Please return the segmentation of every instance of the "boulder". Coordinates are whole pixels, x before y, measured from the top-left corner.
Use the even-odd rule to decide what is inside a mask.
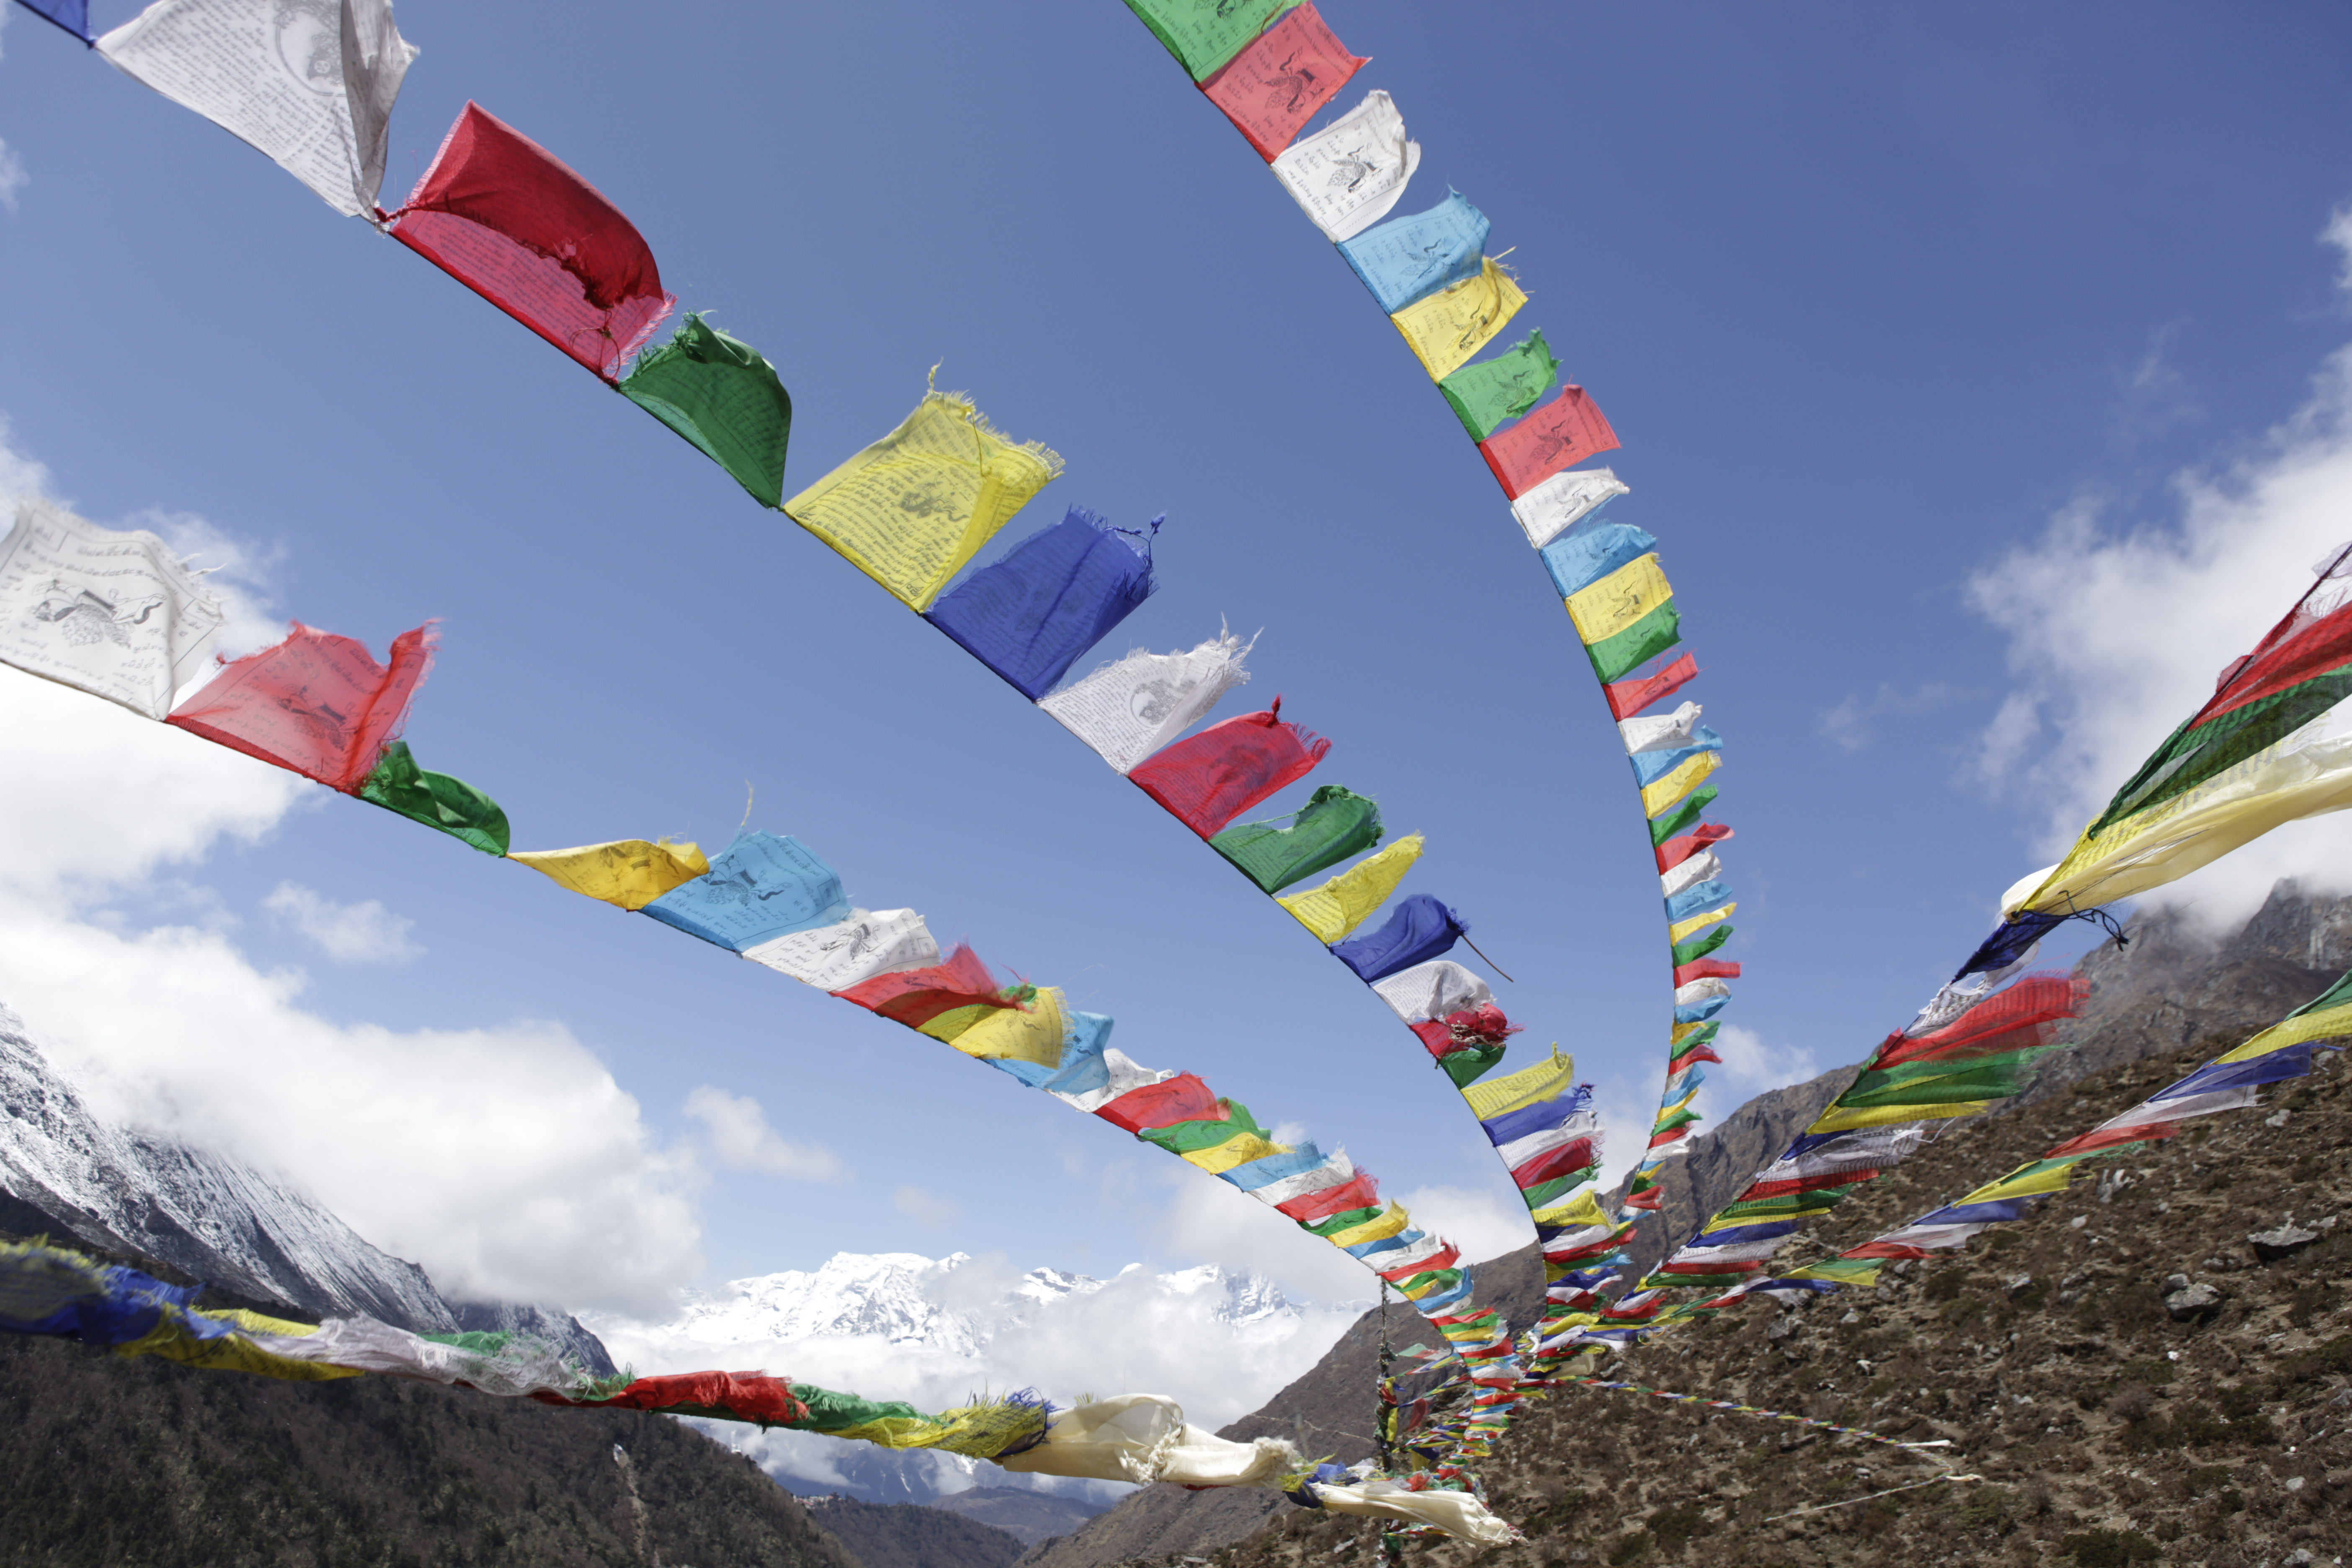
[[[2210,1285],[2200,1283],[2167,1293],[2162,1300],[2168,1313],[2175,1321],[2189,1321],[2210,1318],[2220,1310],[2224,1300],[2221,1292]]]
[[[2249,1233],[2246,1237],[2261,1262],[2271,1263],[2290,1257],[2319,1240],[2318,1232],[2288,1223],[2268,1231]]]

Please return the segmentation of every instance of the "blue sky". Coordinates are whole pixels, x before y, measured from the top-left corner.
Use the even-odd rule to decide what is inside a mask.
[[[1419,6],[1331,0],[1328,20],[1397,100],[1423,154],[1405,210],[1458,187],[1490,216],[1550,343],[1620,432],[1618,516],[1656,533],[1706,676],[1690,690],[1729,742],[1717,817],[1733,825],[1743,1085],[1856,1058],[1946,977],[2089,785],[2067,721],[2103,711],[2105,675],[2033,667],[2076,612],[2162,647],[2128,599],[2070,599],[2084,550],[2145,548],[2196,562],[2184,473],[2252,483],[2347,334],[2337,254],[2318,237],[2352,191],[2352,20],[2323,5],[1478,7],[1475,21]],[[1386,1010],[1285,915],[1007,687],[634,408],[406,250],[337,216],[269,163],[17,10],[0,42],[0,138],[23,170],[1,222],[0,396],[13,447],[88,517],[117,523],[159,508],[252,543],[274,612],[369,640],[441,616],[443,650],[407,731],[419,758],[494,794],[525,848],[680,832],[716,848],[742,816],[816,847],[867,906],[920,908],[939,934],[1118,1019],[1116,1044],[1348,1148],[1396,1192],[1450,1188],[1461,1212],[1502,1212],[1509,1189],[1465,1114]],[[1629,774],[1567,620],[1475,452],[1377,309],[1237,136],[1121,5],[701,5],[656,35],[642,7],[403,5],[402,31],[423,48],[395,113],[386,205],[415,179],[469,96],[571,162],[637,222],[678,297],[768,354],[795,398],[789,492],[898,420],[929,371],[1069,464],[1007,538],[1085,503],[1130,526],[1160,510],[1160,592],[1101,652],[1264,630],[1233,713],[1270,700],[1335,743],[1314,780],[1369,793],[1430,848],[1408,884],[1465,911],[1530,1044],[1558,1039],[1619,1107],[1654,1096],[1667,1003],[1654,883]],[[857,1010],[352,803],[329,800],[72,914],[121,931],[195,919],[338,1027],[400,1032],[555,1025],[608,1066],[699,1222],[705,1279],[814,1265],[834,1250],[967,1250],[1081,1269],[1234,1254],[1318,1282],[1308,1239],[1248,1235],[1177,1200],[1173,1162]],[[756,1100],[781,1137],[830,1150],[848,1174],[827,1182],[729,1169],[685,1104],[704,1085]],[[404,963],[339,963],[266,900],[282,882],[408,921]],[[2294,596],[2326,539],[2298,520],[2198,636],[2242,647]],[[2117,747],[2148,743],[2197,696],[2182,679],[2133,699]],[[2011,615],[1969,586],[2009,562]]]

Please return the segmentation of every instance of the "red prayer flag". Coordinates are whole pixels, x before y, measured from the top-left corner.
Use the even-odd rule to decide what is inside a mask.
[[[1979,1003],[1943,1027],[1915,1037],[1891,1034],[1867,1066],[1874,1069],[1927,1060],[1956,1061],[2045,1045],[2057,1022],[2078,1015],[2087,997],[2088,981],[2061,974],[2034,974]]]
[[[621,367],[650,337],[676,301],[663,288],[655,259],[641,234],[600,192],[544,149],[469,101],[405,205],[386,216],[390,234],[609,383],[617,383]]]
[[[1134,1133],[1186,1121],[1210,1119],[1215,1115],[1217,1101],[1202,1079],[1188,1072],[1172,1079],[1139,1088],[1112,1100],[1097,1110],[1095,1115]]]
[[[987,966],[967,943],[960,943],[942,964],[878,976],[834,994],[914,1029],[955,1008],[978,1005],[1009,1008],[1017,1005],[1002,996]]]
[[[1367,59],[1352,56],[1322,19],[1310,0],[1305,0],[1200,85],[1202,91],[1228,118],[1268,163],[1273,162],[1311,118],[1334,97]]]
[[[1727,840],[1735,836],[1731,827],[1714,824],[1704,824],[1693,833],[1668,839],[1655,850],[1657,868],[1662,874],[1711,845]]]
[[[1238,716],[1169,745],[1137,765],[1127,776],[1203,839],[1213,837],[1238,816],[1313,770],[1328,752],[1330,742],[1279,719],[1279,698],[1269,710]]]
[[[1702,1045],[1670,1058],[1670,1068],[1673,1072],[1678,1072],[1689,1066],[1709,1061],[1722,1066],[1724,1060],[1707,1046]]]
[[[285,641],[232,662],[164,721],[209,740],[348,793],[355,793],[378,763],[384,747],[397,737],[414,696],[431,663],[433,637],[429,625],[402,634],[392,643],[389,666],[377,664],[360,641],[295,624]]]
[[[1350,1181],[1303,1195],[1275,1205],[1278,1211],[1304,1225],[1380,1203],[1377,1180],[1368,1172],[1361,1172]]]
[[[2042,1158],[2055,1159],[2137,1142],[2168,1139],[2180,1131],[2179,1122],[2149,1122],[2106,1129],[2096,1129],[2080,1135],[2048,1151]]]
[[[2184,727],[2193,729],[2228,712],[2285,689],[2352,659],[2352,603],[2324,616],[2298,625],[2305,614],[2300,604],[2273,628],[2252,653],[2225,668],[2213,697]]]
[[[1604,686],[1604,694],[1613,717],[1622,721],[1667,697],[1699,674],[1694,656],[1686,651],[1662,669],[1647,677],[1633,678]]]
[[[1621,1201],[1621,1209],[1661,1210],[1664,1195],[1663,1186],[1650,1188],[1643,1193],[1629,1194]],[[1654,1140],[1652,1147],[1656,1146]]]
[[[1675,967],[1674,971],[1674,984],[1677,989],[1703,978],[1736,979],[1741,975],[1741,967],[1738,963],[1705,958]]]
[[[1507,495],[1514,500],[1542,480],[1600,452],[1617,448],[1619,444],[1605,416],[1580,385],[1567,385],[1551,402],[1534,410],[1516,426],[1480,443],[1478,447]]]
[[[1523,1191],[1597,1163],[1596,1140],[1581,1137],[1538,1154],[1510,1171],[1515,1185]]]
[[[1841,1258],[1924,1259],[1938,1257],[1938,1250],[1897,1243],[1870,1242],[1840,1254]]]
[[[1459,1260],[1459,1248],[1449,1242],[1432,1254],[1396,1269],[1375,1270],[1383,1279],[1392,1283],[1400,1283],[1418,1274],[1452,1268]]]
[[[1874,1179],[1880,1173],[1874,1169],[1835,1173],[1815,1176],[1753,1184],[1736,1197],[1733,1202],[1748,1202],[1790,1195],[1805,1192],[1861,1183]]]

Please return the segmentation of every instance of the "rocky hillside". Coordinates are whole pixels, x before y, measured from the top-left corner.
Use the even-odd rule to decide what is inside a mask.
[[[841,1495],[809,1500],[809,1514],[853,1552],[864,1568],[1008,1568],[1023,1552],[1024,1542],[1009,1532],[943,1508],[908,1503],[875,1504]]]
[[[625,1568],[861,1568],[856,1559],[753,1465],[670,1418],[634,1412],[572,1410],[380,1377],[296,1384],[114,1355],[59,1340],[0,1336],[0,1567],[313,1568],[320,1564],[501,1564]],[[200,1303],[304,1316],[289,1304],[209,1293]],[[110,1256],[169,1278],[176,1272],[154,1260]]]
[[[2289,1207],[2314,1224],[2341,1208],[2351,1132],[2339,1069],[2279,1099],[2295,1109],[2279,1127],[2242,1112],[2123,1162],[2130,1185],[2053,1199],[2036,1216],[1946,1264],[1894,1274],[1857,1315],[1782,1313],[1760,1305],[1641,1352],[1633,1379],[1786,1409],[1848,1409],[1858,1387],[1870,1396],[1841,1422],[1940,1422],[2008,1453],[2052,1440],[2083,1468],[2045,1476],[2023,1460],[1978,1493],[2004,1521],[1957,1558],[2045,1559],[2075,1534],[2077,1563],[2169,1560],[2254,1565],[2265,1557],[2161,1543],[2163,1531],[2212,1515],[2222,1490],[2259,1511],[2225,1455],[2175,1464],[2249,1399],[2284,1401],[2303,1422],[2313,1400],[2352,1426],[2343,1336],[2344,1244],[2329,1229],[2296,1261],[2258,1266],[2245,1234],[2275,1226]],[[2352,900],[2310,900],[2284,883],[2247,926],[2216,942],[2161,915],[2084,958],[2093,991],[2072,1050],[2056,1056],[2015,1110],[1966,1125],[1842,1208],[1832,1238],[1842,1247],[1950,1200],[2125,1106],[2302,1004],[2352,965]],[[1488,1468],[1506,1514],[1530,1521],[1531,1549],[1492,1553],[1496,1564],[1630,1563],[1689,1552],[1736,1563],[1812,1561],[1845,1537],[1840,1510],[1756,1529],[1759,1514],[1863,1494],[1855,1466],[1892,1486],[1886,1449],[1786,1436],[1780,1425],[1727,1415],[1712,1420],[1630,1394],[1564,1389],[1521,1419]],[[1295,1562],[1339,1549],[1363,1531],[1263,1498],[1141,1490],[1083,1531],[1032,1552],[1036,1568],[1092,1568],[1207,1553],[1232,1565]],[[1846,1068],[1754,1100],[1701,1138],[1668,1177],[1665,1213],[1640,1239],[1644,1267],[1748,1182],[1851,1078]],[[1320,1365],[1230,1432],[1290,1432],[1315,1411],[1360,1407],[1372,1376],[1361,1323]],[[1969,1500],[1958,1487],[1877,1503],[1852,1562],[1940,1554]],[[2102,1479],[2066,1491],[2054,1474],[2155,1477],[2130,1493],[2175,1498],[2127,1529],[2090,1506]],[[2219,1313],[2176,1325],[2162,1304],[2172,1274],[2207,1274],[2179,1283],[2228,1294]],[[2280,1469],[2273,1490],[2289,1500],[2335,1488],[2323,1466],[2296,1485]],[[2147,1414],[2127,1421],[2106,1411],[2129,1386],[2147,1390]],[[1515,1267],[1536,1278],[1532,1249],[1483,1266],[1498,1286]],[[2018,1426],[2057,1400],[2074,1415],[2047,1433]],[[1889,1521],[1924,1520],[1922,1538],[1897,1548]],[[2296,1520],[2281,1515],[2277,1563],[2291,1562]],[[1370,1450],[1314,1436],[1308,1445],[1349,1459]],[[1962,1440],[1957,1452],[1978,1470],[2004,1463]],[[1620,1530],[1664,1510],[1662,1528]],[[1476,1555],[1416,1544],[1412,1555]]]
[[[1071,1497],[1008,1487],[980,1487],[937,1500],[931,1506],[951,1511],[1013,1534],[1026,1546],[1073,1531],[1104,1510],[1102,1506]]]

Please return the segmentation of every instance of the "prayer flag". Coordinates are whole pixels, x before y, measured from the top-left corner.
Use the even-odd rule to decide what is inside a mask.
[[[1264,822],[1227,828],[1212,838],[1209,844],[1269,895],[1378,844],[1382,833],[1377,804],[1335,784],[1319,787],[1285,827]]]
[[[87,44],[91,42],[89,29],[87,0],[21,0],[28,8]]]
[[[940,952],[921,916],[912,910],[869,911],[853,910],[846,919],[833,924],[783,934],[744,949],[741,956],[819,989],[838,993],[881,975],[940,963]]]
[[[1183,1121],[1201,1120],[1213,1113],[1218,1100],[1196,1075],[1184,1073],[1133,1089],[1099,1107],[1093,1114],[1135,1133]]]
[[[511,852],[508,858],[534,869],[577,893],[634,912],[683,883],[709,872],[710,864],[693,842],[675,843],[666,838],[660,841],[627,840],[549,851]]]
[[[1696,677],[1698,672],[1694,655],[1686,652],[1650,676],[1616,681],[1604,687],[1604,694],[1613,717],[1622,721],[1663,700]]]
[[[961,944],[939,965],[892,973],[867,979],[835,994],[842,998],[914,1029],[951,1010],[972,1006],[1007,1006],[1014,1005],[1003,997],[986,965],[968,944]]]
[[[1065,999],[1058,988],[1040,987],[1026,1004],[992,1009],[955,1035],[950,1043],[960,1051],[981,1059],[1001,1058],[1029,1063],[1051,1068],[1060,1066],[1066,1026]]]
[[[1205,715],[1225,691],[1249,679],[1242,662],[1249,649],[1236,637],[1223,634],[1187,651],[1162,655],[1138,650],[1038,700],[1038,706],[1120,773],[1127,773]]]
[[[640,233],[599,191],[539,145],[469,101],[407,202],[388,218],[389,233],[608,383],[617,384],[622,368],[650,337],[676,302],[662,286],[656,260]]]
[[[1153,518],[1147,531],[1113,529],[1106,519],[1072,506],[1062,521],[1030,536],[998,561],[974,574],[926,611],[926,618],[1034,702],[1061,680],[1072,665],[1105,637],[1155,591],[1150,542],[1161,519]]]
[[[315,630],[297,622],[286,640],[229,664],[164,721],[349,794],[358,791],[400,729],[431,660],[432,639],[428,626],[402,633],[392,645],[388,665],[378,665],[358,640]]]
[[[452,776],[423,770],[415,763],[405,741],[394,741],[384,748],[381,759],[356,792],[361,798],[447,834],[486,853],[503,858],[509,847],[510,835],[506,815],[488,795]]]
[[[1447,196],[1431,210],[1391,220],[1342,243],[1337,247],[1386,313],[1392,317],[1423,297],[1480,272],[1489,221],[1458,192],[1449,191]]]
[[[797,839],[754,830],[741,834],[712,862],[710,870],[644,905],[641,912],[737,953],[786,933],[835,924],[850,913],[839,876]]]
[[[950,578],[1034,496],[1062,471],[1062,458],[1038,443],[1016,444],[992,428],[967,396],[929,392],[897,429],[856,455],[784,504],[786,513],[919,613],[929,607]]]
[[[1593,519],[1564,531],[1541,549],[1540,557],[1559,595],[1565,600],[1645,554],[1654,552],[1656,539],[1640,527]]]
[[[389,117],[406,70],[419,52],[397,33],[390,0],[158,0],[135,17],[96,40],[95,49],[123,73],[211,121],[268,156],[341,214],[362,217],[374,212],[385,164]],[[78,5],[81,28],[68,27],[87,37],[86,4]]]
[[[1439,388],[1474,441],[1482,441],[1505,421],[1525,414],[1557,381],[1559,364],[1538,330],[1493,359],[1455,370],[1440,380]]]
[[[224,617],[220,605],[204,592],[186,566],[152,532],[108,530],[37,499],[19,502],[13,528],[0,545],[0,662],[120,704],[153,721],[165,718],[177,688],[195,679]]]
[[[1559,472],[1511,500],[1512,510],[1532,546],[1539,548],[1616,496],[1630,493],[1628,488],[1607,468]]]
[[[1413,894],[1401,901],[1378,931],[1336,943],[1330,951],[1368,984],[1444,955],[1469,928],[1457,913],[1429,894]]]
[[[1294,7],[1200,85],[1202,91],[1244,134],[1265,160],[1270,163],[1367,60],[1349,54],[1309,1]]]
[[[1273,173],[1309,217],[1334,242],[1349,239],[1385,216],[1397,203],[1419,162],[1421,148],[1408,138],[1402,117],[1387,92],[1376,89],[1353,109],[1318,133],[1293,144],[1272,162]]]
[[[1528,300],[1511,276],[1491,259],[1486,259],[1477,274],[1425,298],[1392,316],[1391,321],[1433,380],[1440,383],[1476,355]]]
[[[1262,31],[1272,18],[1299,0],[1127,0],[1129,8],[1198,82],[1210,77]]]
[[[1654,552],[1643,554],[1584,588],[1565,596],[1565,604],[1581,640],[1589,647],[1602,645],[1637,626],[1661,608],[1670,605],[1674,595]]]
[[[790,397],[772,365],[750,346],[709,325],[701,312],[689,312],[669,342],[643,354],[618,390],[719,465],[764,507],[780,508],[792,412]]]
[[[1444,1017],[1454,1013],[1493,1006],[1495,999],[1487,983],[1460,964],[1445,960],[1429,961],[1373,982],[1372,990],[1407,1024]]]
[[[1211,838],[1244,812],[1310,772],[1328,752],[1330,742],[1278,718],[1279,699],[1271,710],[1234,718],[1170,745],[1128,772],[1129,778],[1202,838]]]
[[[1317,889],[1276,900],[1327,946],[1342,939],[1386,900],[1422,852],[1424,840],[1415,833],[1395,842]]]
[[[1581,386],[1570,384],[1514,427],[1480,444],[1479,449],[1507,496],[1516,500],[1544,480],[1598,453],[1618,448],[1619,443],[1609,423]]]

